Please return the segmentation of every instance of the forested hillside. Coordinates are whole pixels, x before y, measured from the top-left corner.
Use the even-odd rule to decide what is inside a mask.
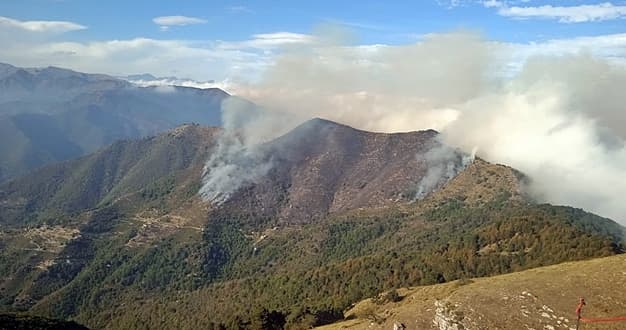
[[[286,145],[281,139],[269,143],[264,149],[273,154],[275,165],[259,182],[246,185],[222,205],[214,205],[198,197],[204,163],[214,149],[219,130],[193,125],[184,126],[156,137],[119,142],[86,157],[41,169],[0,186],[0,245],[0,301],[3,311],[24,311],[36,315],[75,320],[92,328],[186,328],[306,328],[342,319],[344,310],[360,300],[393,288],[441,283],[459,279],[500,274],[573,260],[623,253],[623,228],[612,221],[575,208],[535,203],[524,194],[524,176],[511,168],[477,159],[425,198],[414,200],[415,188],[427,173],[422,155],[438,145],[433,131],[398,134],[367,133],[318,119],[297,129],[294,133],[317,142],[308,150],[301,144]],[[415,171],[386,170],[409,160]],[[360,198],[353,200],[338,198],[349,192]],[[328,203],[306,203],[312,195]],[[318,180],[329,173],[331,181]],[[298,213],[288,210],[298,204]]]
[[[218,89],[201,89],[169,86],[157,87],[139,87],[121,79],[99,74],[88,74],[55,67],[39,68],[22,68],[0,63],[0,183],[44,165],[83,156],[120,139],[144,137],[157,134],[185,123],[201,123],[205,125],[221,125],[221,102],[229,95]]]

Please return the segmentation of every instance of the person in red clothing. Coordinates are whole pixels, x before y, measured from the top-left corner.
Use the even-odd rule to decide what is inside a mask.
[[[583,297],[580,297],[578,307],[577,305],[576,312],[577,320],[576,329],[578,330],[581,317],[582,309],[586,304],[585,301]]]

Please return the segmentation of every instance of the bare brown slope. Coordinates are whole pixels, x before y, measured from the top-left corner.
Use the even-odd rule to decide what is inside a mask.
[[[234,210],[255,207],[263,216],[276,219],[281,223],[304,223],[323,218],[326,214],[361,208],[376,208],[410,200],[414,195],[415,188],[426,173],[427,165],[423,157],[424,153],[439,144],[435,138],[437,133],[432,130],[394,134],[375,133],[362,131],[343,125],[320,119],[315,119],[305,123],[284,136],[263,147],[273,160],[274,167],[266,177],[236,194],[222,207],[226,210]]]
[[[504,275],[461,282],[457,281],[439,285],[398,290],[403,299],[398,303],[374,304],[370,298],[359,303],[346,314],[356,319],[319,328],[324,330],[339,329],[392,329],[395,322],[402,323],[409,329],[575,329],[576,318],[574,313],[579,297],[584,296],[588,303],[583,310],[585,318],[601,317],[626,316],[626,255],[583,261],[566,263]],[[580,329],[626,329],[626,321],[611,323],[582,324]]]

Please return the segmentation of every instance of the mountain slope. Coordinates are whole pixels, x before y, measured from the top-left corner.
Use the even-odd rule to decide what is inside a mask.
[[[163,135],[136,140],[120,141],[91,155],[82,158],[48,166],[36,171],[31,175],[24,176],[0,185],[0,224],[28,225],[30,220],[36,223],[44,223],[53,219],[37,218],[44,209],[70,214],[94,208],[99,204],[119,198],[130,193],[136,192],[165,177],[174,176],[179,172],[194,169],[198,172],[208,155],[208,150],[218,129],[206,128],[195,125],[185,125]]]
[[[580,297],[585,297],[587,304],[583,309],[583,316],[589,318],[607,318],[626,315],[626,298],[623,294],[626,290],[626,257],[621,255],[612,257],[568,263],[545,267],[499,276],[459,281],[438,285],[397,290],[399,297],[397,302],[381,299],[376,300],[370,299],[360,302],[345,314],[352,320],[321,327],[319,329],[391,329],[394,323],[402,323],[409,329],[575,329],[576,317],[574,312]],[[582,324],[581,329],[624,329],[624,321],[611,323]]]
[[[393,134],[367,133],[328,121],[314,120],[261,147],[262,155],[274,165],[258,180],[243,185],[222,205],[207,203],[198,196],[205,161],[215,152],[221,130],[189,124],[155,137],[119,142],[83,158],[48,166],[0,186],[0,311],[21,311],[58,318],[72,318],[92,328],[257,328],[257,322],[273,320],[298,329],[342,319],[345,307],[390,288],[446,282],[465,277],[486,276],[568,261],[622,253],[622,228],[614,222],[577,209],[532,203],[523,193],[524,177],[513,169],[477,159],[463,168],[463,154],[439,144],[434,131]],[[417,188],[439,167],[462,171],[451,179],[442,171],[425,197],[415,200]],[[445,157],[433,157],[433,150],[449,154]]]
[[[284,136],[262,146],[260,152],[271,161],[272,167],[268,174],[250,186],[244,189],[225,202],[221,209],[229,213],[242,209],[244,213],[252,204],[268,211],[262,216],[274,219],[278,224],[291,223],[305,223],[325,218],[328,214],[361,208],[375,208],[413,199],[414,191],[427,172],[427,162],[422,156],[429,150],[440,145],[435,138],[437,133],[433,130],[395,134],[374,133],[357,130],[347,126],[320,119],[313,119],[296,128]]]
[[[24,316],[8,314],[0,314],[0,329],[3,330],[28,329],[33,330],[87,330],[87,328],[72,321],[63,321],[37,317]]]
[[[3,63],[0,67],[0,156],[0,182],[34,168],[53,162],[75,158],[96,150],[119,139],[149,136],[185,123],[193,122],[208,125],[219,125],[221,101],[229,95],[218,89],[200,89],[181,87],[137,87],[123,80],[104,75],[88,74],[52,67],[37,69],[17,68]]]

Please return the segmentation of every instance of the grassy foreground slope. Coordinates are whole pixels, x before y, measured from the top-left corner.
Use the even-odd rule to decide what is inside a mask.
[[[626,315],[626,255],[609,257],[575,262],[570,262],[503,275],[421,287],[416,287],[397,290],[401,299],[397,302],[385,301],[377,303],[372,299],[363,300],[345,314],[350,320],[320,327],[325,330],[342,329],[392,329],[395,322],[402,323],[409,329],[576,329],[575,310],[579,297],[585,297],[587,304],[583,310],[584,318],[605,318]],[[626,321],[610,323],[581,323],[580,329],[626,329]]]

